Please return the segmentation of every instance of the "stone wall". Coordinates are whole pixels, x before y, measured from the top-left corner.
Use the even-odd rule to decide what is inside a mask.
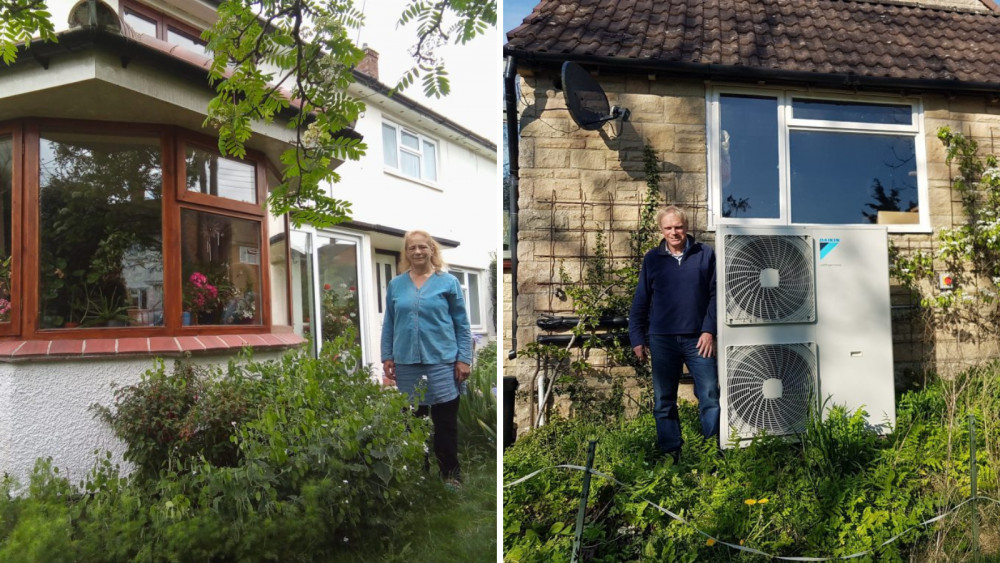
[[[597,77],[613,104],[631,109],[631,119],[622,125],[608,124],[600,131],[583,131],[570,119],[561,91],[554,89],[554,75],[522,68],[519,213],[517,325],[519,349],[541,334],[534,321],[542,314],[570,314],[573,306],[560,290],[560,268],[578,280],[586,257],[591,253],[598,232],[602,233],[612,257],[627,258],[629,233],[638,225],[639,207],[646,189],[643,173],[642,146],[648,141],[661,163],[662,200],[688,208],[691,215],[691,233],[710,244],[715,235],[707,230],[706,85],[702,81],[602,74]],[[951,189],[952,171],[945,161],[945,149],[935,134],[943,125],[975,137],[987,153],[1000,150],[1000,103],[983,96],[952,96],[926,95],[922,97],[929,190],[930,219],[933,230],[953,226],[961,213],[961,202]],[[898,287],[892,287],[894,356],[898,383],[932,369],[947,375],[982,359],[1000,355],[997,344],[963,342],[950,333],[925,327],[914,298]],[[530,425],[528,418],[530,388],[537,369],[534,359],[521,357],[505,363],[504,374],[519,377],[517,422],[522,434]],[[891,241],[904,251],[934,251],[937,245],[935,234],[891,235]],[[509,319],[510,295],[505,291],[505,319]],[[505,322],[505,350],[509,350],[509,322]],[[590,362],[599,366],[604,358],[592,352]]]

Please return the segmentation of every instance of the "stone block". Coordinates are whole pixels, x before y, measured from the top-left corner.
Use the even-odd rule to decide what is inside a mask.
[[[706,103],[704,98],[696,97],[665,97],[663,103],[664,120],[669,123],[680,124],[699,124],[704,125],[706,118]]]
[[[569,158],[568,162],[570,167],[575,169],[592,170],[605,170],[608,166],[608,151],[596,150],[570,150],[569,153]]]

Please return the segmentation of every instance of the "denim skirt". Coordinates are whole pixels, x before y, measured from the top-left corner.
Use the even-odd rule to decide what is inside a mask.
[[[459,386],[455,379],[455,363],[445,364],[396,364],[396,376],[397,388],[408,396],[412,403],[422,405],[432,405],[451,401],[459,396]]]

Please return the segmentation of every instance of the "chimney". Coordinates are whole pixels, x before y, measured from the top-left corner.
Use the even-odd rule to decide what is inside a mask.
[[[358,65],[356,70],[377,80],[379,79],[379,73],[378,60],[379,56],[378,52],[364,44],[362,48],[365,53],[363,60]]]

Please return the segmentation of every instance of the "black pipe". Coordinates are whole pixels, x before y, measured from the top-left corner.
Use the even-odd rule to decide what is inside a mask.
[[[517,354],[517,279],[518,265],[517,250],[518,228],[518,176],[519,172],[518,161],[519,156],[516,84],[516,58],[508,57],[504,77],[504,83],[506,110],[507,141],[510,179],[509,202],[509,244],[511,279],[511,349],[508,354],[509,361],[515,359]]]

